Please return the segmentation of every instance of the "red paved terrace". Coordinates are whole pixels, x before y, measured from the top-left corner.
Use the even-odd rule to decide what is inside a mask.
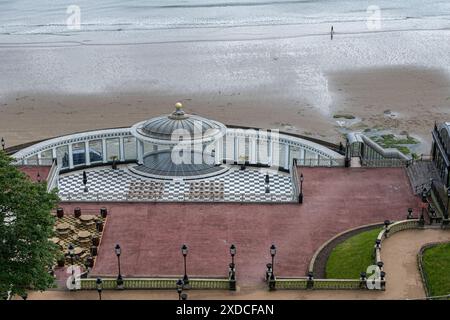
[[[274,242],[278,248],[274,270],[278,276],[304,276],[313,253],[324,242],[336,234],[350,228],[365,224],[405,218],[409,206],[418,209],[418,200],[413,195],[405,170],[401,168],[301,168],[300,172],[304,174],[304,204],[209,204],[143,203],[65,204],[66,209],[72,211],[74,206],[91,209],[105,206],[110,210],[95,266],[91,275],[117,276],[117,259],[113,250],[116,243],[122,246],[121,266],[123,276],[180,276],[183,272],[183,259],[179,248],[184,242],[189,246],[188,263],[188,274],[192,276],[226,276],[230,260],[229,247],[233,242],[237,247],[236,266],[239,285],[257,285],[262,281],[266,263],[270,262],[269,247]]]
[[[48,175],[51,169],[51,166],[19,166],[18,169],[27,175],[32,181],[37,182],[38,178],[38,173],[39,173],[41,181],[46,181],[48,177]]]

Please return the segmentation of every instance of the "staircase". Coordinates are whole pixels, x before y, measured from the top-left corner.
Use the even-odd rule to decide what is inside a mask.
[[[428,191],[431,187],[431,180],[439,180],[441,179],[437,170],[434,164],[434,162],[430,161],[426,161],[420,160],[422,161],[413,161],[406,169],[414,194],[420,194],[425,187]]]

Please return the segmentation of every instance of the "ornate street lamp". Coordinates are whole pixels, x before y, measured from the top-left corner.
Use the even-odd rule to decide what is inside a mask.
[[[1,140],[2,150],[5,150],[5,141],[3,137],[2,138]]]
[[[236,247],[233,243],[230,247],[230,254],[232,259],[232,263],[234,266],[234,258],[236,254]]]
[[[72,281],[72,285],[75,285],[74,268],[74,247],[72,243],[71,242],[68,246],[68,253],[71,260],[71,267]]]
[[[273,276],[274,273],[274,258],[276,254],[276,252],[277,250],[275,245],[273,243],[270,248],[270,256],[271,254],[272,261],[271,266],[272,264],[271,270]]]
[[[187,285],[189,284],[189,280],[187,274],[186,258],[188,253],[188,248],[186,244],[183,244],[181,248],[181,250],[184,260],[184,274],[183,281],[185,285]]]
[[[87,176],[86,171],[83,171],[83,180],[84,188],[84,192],[88,192],[87,181]]]
[[[380,248],[381,242],[381,240],[380,239],[376,239],[375,244],[376,242],[376,248]]]
[[[385,220],[384,222],[385,232],[385,237],[387,237],[389,232],[389,229],[388,228],[390,224],[390,221],[389,220]]]
[[[302,173],[300,176],[300,190],[299,199],[299,203],[303,203],[303,184],[304,178]]]
[[[381,269],[380,270],[383,268],[384,264],[382,261],[378,261],[380,262],[377,262],[377,266]]]
[[[413,209],[412,208],[408,208],[408,212],[407,219],[413,219],[413,214],[412,216]]]
[[[123,289],[123,279],[121,273],[121,266],[120,262],[121,248],[119,244],[116,244],[115,249],[115,253],[118,259],[118,272],[117,285],[118,289]]]
[[[102,280],[101,278],[97,278],[96,282],[98,294],[99,294],[99,300],[102,300],[102,295],[101,297],[102,291]]]
[[[183,289],[184,283],[182,279],[178,279],[180,280],[177,280],[176,285],[177,292],[178,294],[179,300],[181,300],[181,296]]]

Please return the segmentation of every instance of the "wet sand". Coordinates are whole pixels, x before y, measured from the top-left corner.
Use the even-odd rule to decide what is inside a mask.
[[[0,104],[0,136],[5,137],[8,146],[69,133],[95,129],[128,126],[147,118],[170,112],[176,101],[182,101],[187,111],[230,124],[282,129],[284,131],[307,135],[333,142],[343,141],[343,133],[350,130],[387,129],[399,134],[406,132],[424,142],[418,150],[425,154],[429,153],[431,138],[430,132],[435,121],[450,120],[450,80],[445,72],[433,69],[409,67],[357,69],[353,71],[331,72],[325,75],[328,82],[328,90],[331,97],[330,112],[326,113],[310,103],[276,92],[279,87],[274,85],[273,90],[215,92],[179,94],[157,91],[115,92],[100,94],[67,94],[19,93],[3,98]],[[335,114],[349,114],[355,116],[357,120],[334,119]]]

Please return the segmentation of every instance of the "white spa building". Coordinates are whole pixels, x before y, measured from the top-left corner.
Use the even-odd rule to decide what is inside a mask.
[[[298,197],[297,166],[344,166],[345,156],[341,147],[305,137],[271,130],[229,126],[213,120],[185,113],[181,103],[177,103],[172,113],[137,123],[131,127],[96,130],[57,137],[19,147],[13,155],[19,165],[54,165],[55,178],[50,181],[51,187],[57,187],[62,200],[79,201],[207,201],[296,202]],[[83,172],[87,173],[88,192],[84,192]]]

